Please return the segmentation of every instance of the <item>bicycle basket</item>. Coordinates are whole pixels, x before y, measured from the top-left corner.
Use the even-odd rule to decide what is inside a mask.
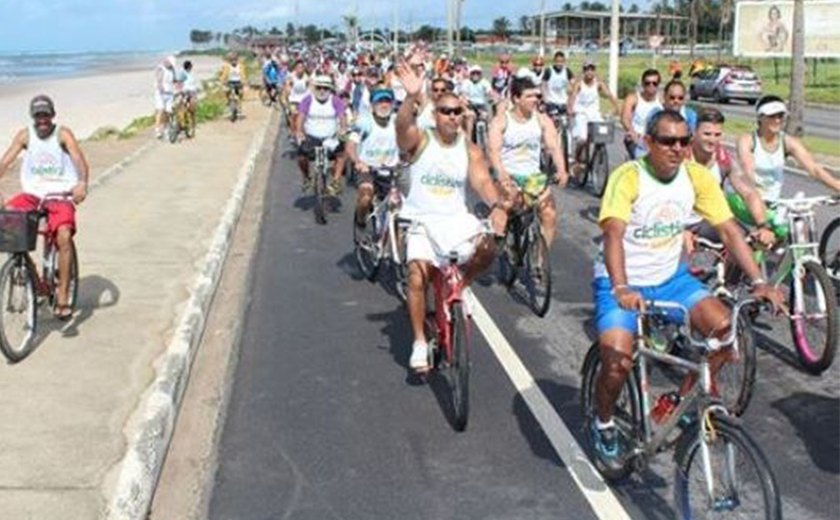
[[[36,247],[38,232],[38,225],[40,216],[38,212],[28,212],[0,210],[0,252],[13,253],[33,251]]]
[[[614,138],[614,132],[615,128],[613,123],[609,122],[588,122],[588,134],[592,143],[605,144],[609,144],[613,142]]]

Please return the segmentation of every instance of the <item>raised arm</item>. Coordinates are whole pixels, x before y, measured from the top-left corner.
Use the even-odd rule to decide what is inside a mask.
[[[840,179],[836,178],[829,172],[815,161],[812,155],[798,138],[785,134],[785,150],[789,151],[799,164],[803,168],[814,178],[818,180],[831,189],[840,193]]]
[[[395,70],[406,91],[406,97],[398,112],[396,121],[397,141],[399,147],[402,152],[413,156],[422,142],[422,133],[416,123],[415,112],[423,86],[423,81],[406,61],[401,61],[397,65]]]

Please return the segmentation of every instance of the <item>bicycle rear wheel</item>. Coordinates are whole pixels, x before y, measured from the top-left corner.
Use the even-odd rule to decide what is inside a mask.
[[[781,519],[781,502],[776,482],[766,458],[755,442],[741,426],[724,416],[712,416],[711,422],[713,427],[707,435],[702,435],[696,427],[683,435],[684,442],[676,449],[675,457],[677,465],[674,490],[678,516],[682,520],[692,520],[703,518],[729,517],[774,520]],[[712,476],[712,497],[709,496],[706,468]]]
[[[606,187],[609,170],[608,158],[606,146],[598,143],[595,147],[590,165],[590,175],[592,183],[592,193],[598,197],[602,197]]]
[[[551,268],[549,250],[544,238],[538,226],[532,226],[528,228],[527,252],[525,258],[524,282],[527,290],[529,306],[537,316],[544,317],[549,308],[551,300]]]
[[[582,371],[581,395],[580,399],[582,414],[584,418],[584,435],[586,447],[590,459],[601,474],[607,481],[614,482],[622,480],[629,476],[634,470],[632,460],[625,458],[619,468],[611,468],[601,463],[596,453],[589,433],[592,423],[596,418],[596,385],[602,366],[597,340],[590,348],[584,360]],[[615,404],[613,417],[617,428],[620,434],[619,441],[623,446],[623,452],[627,454],[629,445],[636,436],[637,427],[640,423],[641,413],[640,397],[635,373],[631,371]]]
[[[826,228],[822,235],[819,246],[819,255],[825,268],[827,274],[833,279],[835,287],[840,291],[840,218],[835,218]]]
[[[320,168],[316,168],[314,183],[314,191],[315,203],[313,209],[315,217],[315,221],[319,224],[324,225],[327,223],[326,210],[326,175]]]
[[[447,369],[453,409],[453,427],[458,431],[464,431],[467,425],[469,412],[469,362],[470,318],[465,314],[461,303],[452,303],[450,325],[452,348],[451,357],[448,361]]]
[[[37,304],[35,288],[35,271],[30,259],[24,254],[15,254],[10,256],[0,270],[0,338],[0,349],[6,358],[12,363],[19,362],[30,354],[35,345],[33,341],[37,320]]]
[[[229,118],[231,122],[235,122],[238,117],[238,102],[235,98],[231,98],[228,103],[229,113]]]
[[[805,369],[812,374],[820,374],[830,366],[834,358],[838,340],[838,321],[837,298],[831,281],[822,266],[812,261],[807,261],[802,264],[802,277],[797,279],[795,270],[791,274],[789,305],[791,311],[790,328],[799,359]]]
[[[377,221],[375,212],[370,211],[366,217],[365,222],[366,226],[363,229],[356,225],[354,220],[353,225],[354,255],[360,270],[364,277],[372,282],[376,276],[380,263],[380,255],[377,245],[379,232],[376,228]]]

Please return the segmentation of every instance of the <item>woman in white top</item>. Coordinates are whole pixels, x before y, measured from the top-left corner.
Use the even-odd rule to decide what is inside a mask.
[[[791,155],[808,174],[836,192],[840,192],[840,179],[834,177],[824,168],[816,162],[811,154],[797,137],[786,134],[783,130],[787,109],[783,100],[777,96],[763,96],[756,104],[758,126],[755,132],[741,135],[737,142],[738,160],[747,179],[753,182],[763,201],[773,203],[781,197],[784,181],[784,173],[786,158]],[[747,224],[765,226],[765,222],[755,223],[748,211],[742,213],[730,197],[730,205],[738,218]],[[774,221],[773,212],[768,210],[766,214],[769,221]]]

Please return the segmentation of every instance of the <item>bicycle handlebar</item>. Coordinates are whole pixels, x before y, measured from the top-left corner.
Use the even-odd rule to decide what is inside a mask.
[[[772,203],[775,206],[780,206],[792,211],[808,211],[817,206],[822,205],[831,205],[840,204],[840,195],[828,195],[805,197],[800,193],[796,197],[782,199],[778,199]]]

